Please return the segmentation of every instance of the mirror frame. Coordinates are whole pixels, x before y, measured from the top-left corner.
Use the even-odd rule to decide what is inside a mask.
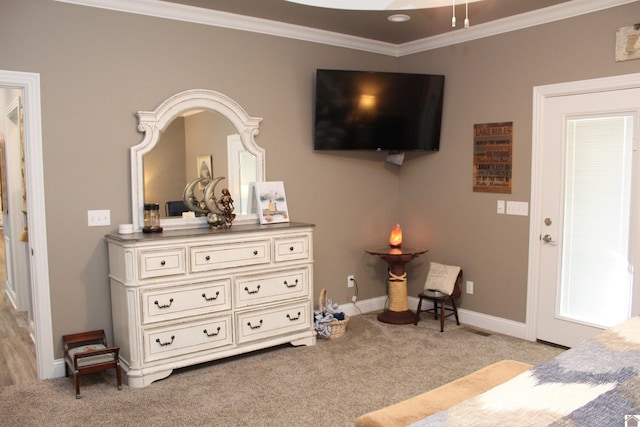
[[[256,144],[254,138],[259,132],[259,124],[262,118],[250,117],[241,106],[232,99],[218,92],[202,89],[194,89],[178,93],[165,100],[154,111],[137,111],[138,131],[145,134],[142,142],[130,148],[132,209],[132,218],[135,231],[140,232],[144,225],[144,173],[143,156],[151,151],[157,144],[162,133],[173,119],[189,111],[196,110],[210,110],[221,114],[232,123],[239,135],[244,148],[256,158],[256,180],[260,182],[265,181],[265,160],[264,149]],[[206,217],[197,217],[193,219],[173,218],[160,220],[164,230],[203,227],[207,227]],[[234,223],[239,223],[259,222],[256,213],[241,215],[237,215]]]

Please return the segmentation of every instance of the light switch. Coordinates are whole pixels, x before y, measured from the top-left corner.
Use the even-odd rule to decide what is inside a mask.
[[[506,213],[509,215],[513,215],[528,216],[528,202],[507,201],[506,208]]]
[[[88,226],[110,226],[110,210],[88,210]]]

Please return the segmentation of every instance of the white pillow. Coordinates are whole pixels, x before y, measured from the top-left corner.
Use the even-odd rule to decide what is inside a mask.
[[[435,290],[450,295],[452,294],[457,277],[461,269],[459,266],[452,266],[431,262],[424,288],[426,290]]]

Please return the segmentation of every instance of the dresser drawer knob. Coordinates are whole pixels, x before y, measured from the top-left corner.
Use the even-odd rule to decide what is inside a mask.
[[[213,301],[217,299],[220,293],[219,291],[216,291],[215,296],[211,297],[207,297],[205,292],[204,294],[203,292],[202,297],[207,301]]]
[[[170,298],[170,299],[168,304],[163,304],[161,305],[158,300],[154,301],[154,304],[158,306],[158,308],[162,309],[171,307],[172,304],[174,300],[172,299],[174,298]]]
[[[292,246],[288,249],[292,252],[294,251],[294,247]]]
[[[222,327],[217,327],[217,328],[216,332],[212,333],[209,333],[206,328],[205,330],[204,328],[203,333],[205,334],[209,337],[213,337],[219,335],[221,328]]]
[[[254,250],[253,253],[254,255],[258,255],[259,251],[258,253],[258,250]]]
[[[257,285],[256,290],[250,291],[248,287],[245,287],[244,289],[249,295],[258,293],[260,289],[260,285]]]
[[[164,260],[163,259],[160,263],[161,266],[165,266],[166,265],[166,261]]]
[[[257,325],[253,326],[250,321],[249,323],[248,321],[247,326],[248,326],[253,330],[258,329],[262,326],[263,322],[262,318]]]
[[[284,284],[287,288],[293,288],[297,286],[298,284],[298,280],[297,278],[293,284],[289,284],[285,279]]]
[[[300,319],[301,313],[302,312],[298,312],[297,315],[297,317],[291,317],[288,313],[286,317],[291,321],[296,321]]]
[[[205,255],[205,260],[208,261],[210,261],[211,258],[208,254],[206,257]]]
[[[171,337],[171,341],[165,342],[161,342],[159,337],[156,341],[160,346],[167,346],[172,344],[175,338],[175,335],[172,335]]]

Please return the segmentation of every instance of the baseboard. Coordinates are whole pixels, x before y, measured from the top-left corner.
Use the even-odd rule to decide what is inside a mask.
[[[55,359],[54,361],[53,378],[57,378],[66,376],[65,375],[65,364],[64,359]]]
[[[511,336],[522,339],[526,339],[526,324],[460,308],[458,311],[460,322],[465,325],[482,329],[493,332]],[[355,306],[353,303],[342,304],[340,307],[345,313],[351,316],[371,312],[379,311],[384,309],[388,298],[385,296],[355,302]],[[408,297],[408,308],[412,310],[416,309],[419,301],[417,297]]]
[[[517,322],[464,309],[458,309],[460,322],[465,325],[522,339],[526,339],[526,328],[524,323]],[[387,297],[383,296],[359,301],[340,305],[340,309],[348,315],[351,316],[383,310],[387,302]],[[54,362],[54,377],[65,377],[64,359],[56,359]],[[417,308],[418,298],[414,297],[408,297],[408,305],[409,309],[414,310]]]

